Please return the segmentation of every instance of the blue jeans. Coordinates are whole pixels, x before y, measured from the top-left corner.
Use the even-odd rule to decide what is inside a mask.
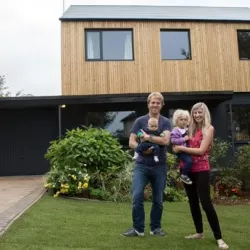
[[[144,198],[144,190],[146,185],[150,182],[152,187],[152,204],[150,216],[150,227],[151,231],[161,227],[161,220],[163,208],[163,195],[165,187],[166,181],[167,168],[166,164],[164,165],[149,166],[142,164],[136,164],[134,171],[133,181],[132,186],[132,210],[133,226],[136,230],[140,232],[144,232],[145,224]]]
[[[192,166],[192,160],[190,155],[186,153],[178,153],[177,155],[179,159],[183,161],[184,165],[183,170],[182,168],[182,173],[183,175],[187,175],[189,172]]]

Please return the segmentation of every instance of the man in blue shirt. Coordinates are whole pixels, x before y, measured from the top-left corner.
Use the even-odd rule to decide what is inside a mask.
[[[132,187],[132,210],[133,228],[123,233],[122,236],[130,237],[131,236],[144,236],[145,221],[144,200],[144,190],[149,181],[152,187],[152,205],[150,217],[150,235],[165,236],[165,232],[161,228],[161,220],[163,208],[163,195],[165,186],[167,170],[166,159],[166,145],[168,145],[170,141],[170,135],[171,127],[169,119],[161,115],[160,112],[164,104],[164,99],[160,92],[153,92],[148,97],[147,101],[149,112],[147,115],[137,118],[132,127],[129,143],[130,148],[135,149],[138,144],[138,140],[137,135],[138,131],[142,131],[144,135],[139,138],[142,140],[151,142],[160,146],[159,162],[154,161],[152,150],[147,151],[142,155],[137,157],[134,171]],[[158,127],[161,132],[162,130],[165,136],[152,136],[146,133],[145,131],[148,125],[148,121],[152,117],[158,119]]]

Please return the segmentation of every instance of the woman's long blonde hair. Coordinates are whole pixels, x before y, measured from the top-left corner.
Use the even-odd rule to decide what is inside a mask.
[[[202,102],[199,102],[194,105],[191,110],[191,117],[189,129],[189,134],[192,138],[193,137],[197,128],[197,124],[195,120],[194,121],[193,112],[196,110],[201,108],[203,110],[203,114],[204,118],[202,125],[202,132],[203,136],[206,135],[207,128],[211,126],[211,118],[209,110],[206,104]]]

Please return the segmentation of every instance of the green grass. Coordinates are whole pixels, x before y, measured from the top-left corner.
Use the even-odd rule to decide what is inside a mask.
[[[121,237],[120,233],[131,227],[131,206],[127,203],[117,203],[86,201],[79,201],[60,198],[54,198],[46,195],[16,221],[0,239],[0,249],[6,250],[39,249],[45,250],[68,249],[155,249],[210,249],[208,250],[217,249],[212,233],[204,215],[204,226],[205,240],[185,240],[184,236],[194,232],[194,229],[187,203],[164,203],[164,212],[162,222],[162,227],[168,233],[166,237],[155,237],[149,235],[149,217],[150,203],[145,203],[146,215],[146,237],[141,237],[129,238]],[[222,229],[225,241],[229,244],[231,249],[249,249],[250,243],[249,231],[250,227],[250,215],[249,217],[250,206],[216,206]]]

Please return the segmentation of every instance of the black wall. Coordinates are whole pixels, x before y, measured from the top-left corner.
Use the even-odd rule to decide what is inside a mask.
[[[0,110],[1,119],[0,126],[0,176],[23,175],[37,175],[47,173],[50,164],[45,160],[44,155],[49,145],[49,141],[56,139],[58,135],[58,131],[57,108],[45,108],[41,109],[37,108],[38,109],[18,109]]]

